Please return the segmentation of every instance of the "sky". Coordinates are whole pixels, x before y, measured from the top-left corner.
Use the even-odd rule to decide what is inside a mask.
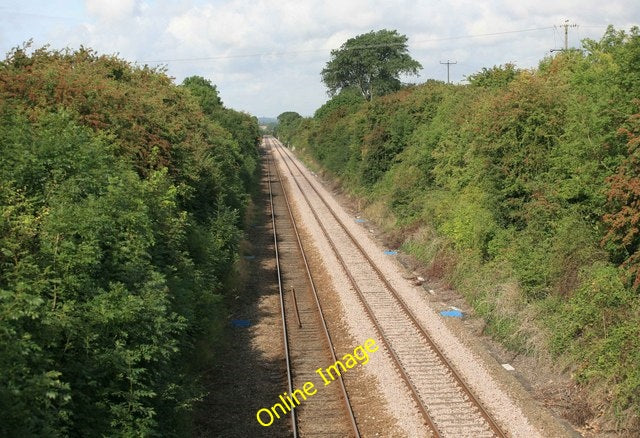
[[[73,1],[45,0],[30,1],[0,0],[0,51],[4,54],[32,38],[36,48],[47,44],[53,49],[90,47],[102,54],[114,54],[141,65],[164,65],[177,84],[190,75],[201,75],[216,84],[225,105],[258,116],[274,117],[285,111],[295,111],[309,116],[329,98],[319,74],[330,59],[330,52],[350,38],[373,30],[394,29],[408,37],[410,55],[424,66],[418,77],[405,78],[406,82],[419,83],[431,79],[447,81],[447,67],[440,63],[450,61],[450,80],[462,84],[466,77],[484,68],[513,62],[518,68],[535,68],[540,60],[565,44],[563,23],[577,24],[569,29],[569,47],[579,47],[583,38],[600,39],[609,24],[625,30],[640,23],[640,0],[431,0],[389,1],[367,0],[78,0]]]

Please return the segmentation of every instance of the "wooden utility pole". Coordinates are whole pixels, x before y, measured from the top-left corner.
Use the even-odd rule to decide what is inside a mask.
[[[574,27],[574,28],[578,26],[577,24],[569,24],[569,20],[565,20],[565,22],[562,26],[564,27],[564,50],[568,50],[568,28],[570,27]]]
[[[450,82],[450,65],[455,64],[457,64],[457,61],[451,62],[448,59],[447,62],[440,62],[440,64],[445,65],[447,65],[447,84],[451,83]]]
[[[569,20],[565,20],[565,23],[559,26],[564,27],[564,49],[551,49],[551,52],[558,51],[563,51],[561,50],[567,51],[568,49],[568,31],[569,27],[576,28],[579,26],[576,24],[571,24],[570,25]]]

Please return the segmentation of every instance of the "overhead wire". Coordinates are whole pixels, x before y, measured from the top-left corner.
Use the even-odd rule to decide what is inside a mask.
[[[284,56],[294,54],[321,52],[326,52],[327,48],[317,49],[291,50],[276,52],[268,52],[245,54],[220,55],[208,57],[180,58],[152,60],[140,60],[139,63],[157,63],[202,61],[241,58],[269,56]],[[554,26],[546,26],[548,27],[533,28],[517,30],[457,36],[432,38],[412,41],[412,45],[423,43],[465,39],[469,39],[504,35],[509,34],[529,32],[544,30],[554,29]],[[407,43],[390,43],[388,44],[376,44],[346,47],[347,50],[363,50],[372,48],[389,47],[404,45]]]
[[[278,57],[297,54],[326,52],[330,49],[324,48],[318,48],[316,49],[310,49],[290,50],[271,52],[265,52],[241,54],[241,53],[218,55],[203,57],[175,58],[148,60],[138,60],[137,63],[152,64],[159,64],[173,62],[189,62],[208,61],[241,58],[270,57]],[[479,38],[512,34],[540,31],[554,29],[554,43],[556,38],[556,26],[541,27],[497,32],[432,38],[411,41],[412,46],[423,43],[437,42]],[[42,18],[79,21],[83,19],[77,17],[68,17],[13,11],[6,11],[7,8],[0,7],[0,9],[5,9],[5,17],[19,15],[38,18]],[[389,47],[404,45],[407,43],[392,43],[388,44],[377,44],[345,47],[341,47],[348,50],[363,50],[372,48]],[[600,25],[588,25],[580,27],[589,28],[605,28],[608,26]]]
[[[6,8],[0,7],[0,10],[3,10],[3,12],[0,16],[0,18],[9,19],[14,18],[17,16],[21,16],[39,18],[47,19],[62,20],[81,21],[84,19],[80,17],[62,16],[49,15],[37,13],[24,12],[14,11],[6,11]]]

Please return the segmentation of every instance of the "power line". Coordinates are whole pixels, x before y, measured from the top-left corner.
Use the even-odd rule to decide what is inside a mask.
[[[417,42],[431,42],[451,40],[466,39],[491,36],[496,36],[509,34],[530,32],[543,30],[547,30],[554,29],[554,26],[546,26],[548,27],[533,28],[517,30],[496,32],[490,33],[468,35],[449,37],[436,38],[416,41]]]
[[[274,57],[308,53],[327,52],[326,48],[317,49],[293,50],[288,50],[277,52],[266,52],[243,54],[238,54],[218,55],[207,57],[177,58],[169,59],[145,60],[136,61],[142,63],[196,62],[199,61],[208,61],[241,58],[249,58],[267,56],[276,56]],[[412,45],[423,43],[470,39],[538,31],[556,29],[556,26],[543,27],[506,31],[486,33],[424,39],[412,41]],[[13,11],[0,7],[5,10],[4,18],[8,18],[12,16],[20,15],[29,17],[51,19],[66,20],[83,21],[84,18],[47,15],[43,14]],[[403,45],[406,43],[398,43],[394,44],[387,44],[365,45],[345,48],[348,50],[363,50],[372,48],[389,47]],[[605,28],[608,26],[600,25],[582,26],[587,28]]]
[[[295,54],[321,52],[326,52],[327,48],[318,49],[295,50],[276,52],[267,52],[248,54],[218,55],[218,56],[192,58],[183,58],[152,60],[142,60],[137,62],[144,63],[157,63],[180,62],[203,61],[266,56],[285,56],[291,54]],[[435,42],[486,37],[529,32],[554,29],[556,26],[546,26],[548,27],[533,28],[517,30],[477,34],[435,38],[412,41],[412,44],[431,42]],[[406,44],[404,43],[397,43],[393,44],[382,44],[355,46],[347,48],[349,50],[362,50],[371,48],[390,47]]]
[[[21,12],[13,11],[3,11],[1,18],[8,19],[13,18],[16,16],[21,16],[46,19],[63,20],[81,21],[85,19],[79,17],[61,16],[48,15],[36,13]],[[1,10],[6,8],[0,8]]]
[[[316,52],[325,51],[325,49],[309,49],[307,50],[295,50],[279,52],[267,52],[248,54],[221,55],[208,57],[190,58],[163,59],[161,60],[142,60],[137,62],[144,63],[161,63],[174,62],[197,61],[219,60],[226,59],[271,56],[283,56],[291,54],[295,54]]]

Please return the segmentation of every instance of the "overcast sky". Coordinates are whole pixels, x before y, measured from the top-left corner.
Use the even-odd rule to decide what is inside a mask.
[[[457,61],[451,68],[451,82],[462,82],[466,76],[486,67],[512,62],[522,68],[533,67],[554,48],[562,48],[564,32],[560,25],[568,19],[580,27],[569,29],[569,45],[578,47],[582,38],[600,39],[608,23],[625,30],[640,23],[640,1],[636,0],[433,0],[389,1],[357,0],[195,0],[183,1],[157,0],[100,0],[70,1],[50,0],[34,1],[0,0],[0,50],[4,53],[32,37],[38,46],[49,44],[54,48],[88,46],[102,53],[117,54],[128,60],[153,65],[166,64],[170,75],[180,83],[185,76],[202,75],[217,85],[225,105],[258,116],[276,116],[285,111],[295,111],[309,116],[328,98],[319,73],[330,58],[330,50],[338,47],[349,38],[372,30],[393,29],[408,36],[411,55],[424,66],[418,78],[410,78],[410,82],[422,82],[430,78],[446,80],[446,67],[439,62]]]

